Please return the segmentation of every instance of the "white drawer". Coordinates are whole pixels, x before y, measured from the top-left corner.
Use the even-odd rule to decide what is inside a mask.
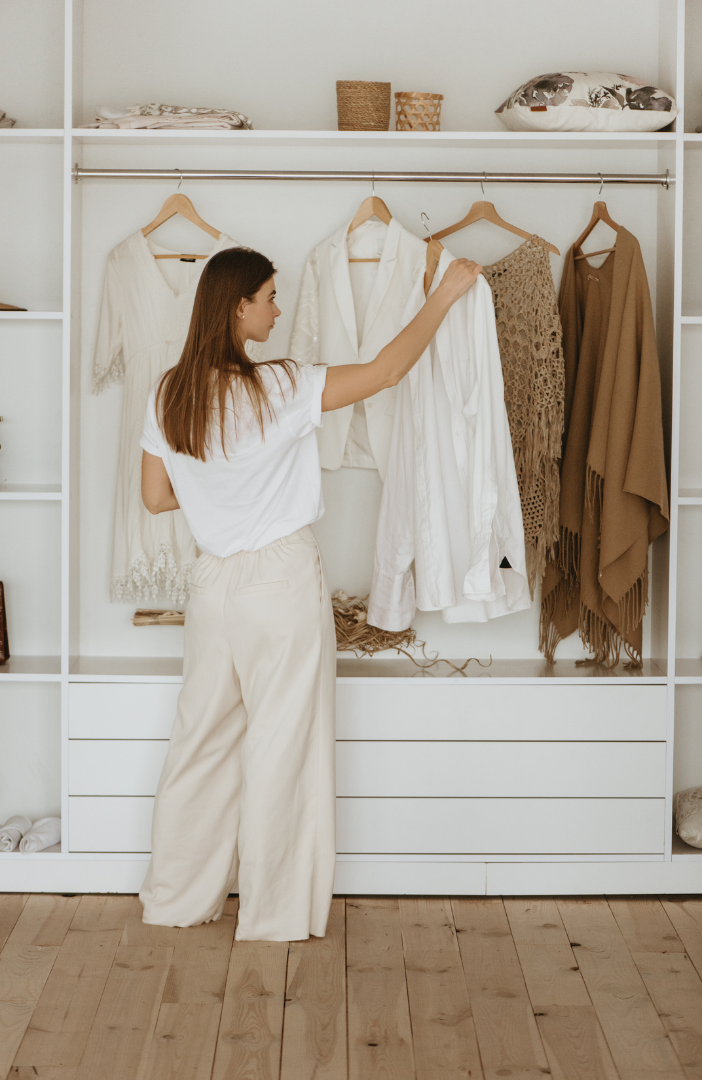
[[[664,846],[664,799],[490,799],[408,798],[404,799],[338,798],[337,803],[337,852],[342,853],[361,853],[592,854],[637,854],[662,853]]]
[[[666,689],[665,685],[617,686],[558,685],[555,681],[544,680],[544,685],[489,685],[487,680],[457,681],[455,685],[437,685],[428,678],[410,683],[340,683],[337,688],[337,738],[370,740],[415,739],[454,740],[458,739],[497,740],[664,741],[666,737]]]
[[[337,851],[341,853],[480,854],[654,854],[663,852],[664,800],[584,799],[337,799]],[[69,799],[69,847],[70,851],[119,852],[149,852],[153,797],[75,797]]]
[[[177,698],[181,688],[181,684],[73,683],[69,685],[69,737],[97,739],[169,739],[176,711]]]
[[[149,852],[151,848],[151,823],[154,799],[133,797],[70,797],[69,802],[69,850],[73,852],[121,852],[130,853]]]
[[[150,796],[154,795],[169,745],[168,741],[136,740],[73,740],[69,741],[69,795],[91,795]]]
[[[394,741],[356,742],[337,742],[337,795],[354,797],[633,798],[659,798],[664,796],[666,747],[663,743],[407,742]],[[154,795],[169,745],[166,740],[103,740],[70,740],[69,745],[69,795]]]
[[[570,798],[579,797],[642,798],[665,797],[666,743],[520,742],[383,742],[337,741],[337,792],[338,796],[391,797],[479,797]]]

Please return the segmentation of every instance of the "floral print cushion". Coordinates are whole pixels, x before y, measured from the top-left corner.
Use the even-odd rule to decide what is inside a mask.
[[[669,125],[678,113],[674,98],[663,91],[630,76],[607,72],[559,72],[539,76],[521,85],[495,112],[510,130],[612,131],[653,131]]]

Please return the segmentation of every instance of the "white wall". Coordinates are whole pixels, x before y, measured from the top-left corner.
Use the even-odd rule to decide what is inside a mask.
[[[559,70],[613,70],[657,82],[658,0],[639,0],[635,6],[600,0],[535,7],[520,0],[436,0],[431,5],[419,0],[343,0],[334,4],[320,0],[271,0],[265,3],[175,0],[120,0],[85,0],[84,120],[92,120],[96,105],[159,102],[234,108],[250,116],[256,128],[325,129],[336,128],[336,79],[366,79],[392,82],[392,91],[417,90],[443,93],[442,124],[445,130],[499,129],[500,122],[493,112],[511,92],[532,76]]]
[[[64,10],[62,0],[3,0],[1,11],[2,25],[0,35],[0,109],[15,120],[18,128],[63,127],[63,26]]]
[[[2,748],[2,782],[0,786],[0,825],[14,814],[25,814],[34,821],[40,817],[60,814],[60,685],[48,683],[6,683],[0,686],[0,744]]]

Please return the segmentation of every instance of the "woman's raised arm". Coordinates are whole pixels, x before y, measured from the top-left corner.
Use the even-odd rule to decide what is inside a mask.
[[[410,323],[369,363],[328,367],[325,387],[322,397],[322,412],[332,411],[372,396],[381,390],[396,385],[411,369],[427,348],[452,304],[472,287],[482,270],[482,266],[470,260],[458,259],[451,262],[437,288]]]

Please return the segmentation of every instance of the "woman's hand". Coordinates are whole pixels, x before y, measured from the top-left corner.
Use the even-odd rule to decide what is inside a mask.
[[[397,385],[421,357],[452,305],[474,285],[482,270],[480,265],[468,259],[456,259],[449,264],[443,277],[412,321],[370,363],[329,367],[322,399],[322,412],[331,411],[372,396],[384,389]]]
[[[435,292],[438,293],[442,292],[451,304],[469,291],[483,270],[481,265],[471,260],[460,258],[452,261],[449,265]]]

